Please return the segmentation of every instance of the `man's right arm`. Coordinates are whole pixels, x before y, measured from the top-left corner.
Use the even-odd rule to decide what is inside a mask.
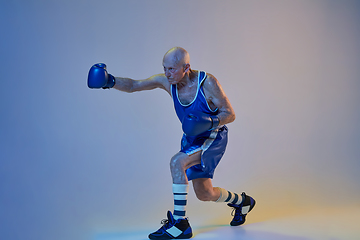
[[[146,79],[140,80],[135,80],[130,78],[116,77],[115,78],[115,84],[113,88],[117,89],[118,90],[130,93],[139,91],[157,89],[155,88],[160,88],[165,90],[170,93],[170,85],[165,75],[163,74],[158,74],[150,77]]]
[[[92,66],[89,71],[88,78],[88,87],[90,88],[97,89],[102,88],[106,89],[110,88],[114,88],[118,90],[130,93],[140,91],[147,90],[151,90],[156,88],[160,88],[166,90],[171,96],[170,88],[171,86],[165,75],[166,74],[160,74],[154,75],[146,79],[140,80],[136,80],[129,78],[115,77],[107,72],[106,65],[103,63],[99,63]]]

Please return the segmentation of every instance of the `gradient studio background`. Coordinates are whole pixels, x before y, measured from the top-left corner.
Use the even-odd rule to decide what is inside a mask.
[[[219,79],[237,114],[236,122],[230,124],[230,138],[227,152],[215,175],[214,184],[238,192],[245,191],[256,198],[258,205],[248,223],[270,220],[277,217],[292,215],[320,207],[349,206],[359,207],[360,193],[360,126],[360,13],[360,3],[356,1],[164,1],[157,0],[151,1],[17,1],[0,1],[1,36],[0,55],[1,98],[0,157],[0,239],[92,239],[99,233],[157,229],[167,210],[172,208],[171,180],[168,163],[172,155],[178,151],[182,132],[172,106],[171,98],[162,90],[128,94],[112,90],[90,90],[86,84],[88,70],[94,63],[105,62],[113,75],[140,79],[162,72],[162,56],[172,46],[182,46],[190,52],[192,68],[209,71]],[[225,205],[199,202],[190,189],[188,213],[194,225],[228,224],[231,212]]]

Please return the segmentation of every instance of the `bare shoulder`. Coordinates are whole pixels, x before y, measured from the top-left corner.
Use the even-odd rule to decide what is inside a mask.
[[[210,95],[214,96],[215,95],[224,95],[223,89],[222,89],[221,85],[215,76],[209,73],[207,73],[207,78],[205,81],[203,86],[204,86],[205,91],[207,91]]]
[[[171,86],[166,76],[162,73],[163,74],[158,74],[154,75],[148,79],[152,81],[153,81],[158,84],[158,87],[163,89],[167,91],[170,95],[170,90]]]
[[[208,102],[212,103],[217,107],[222,110],[231,108],[230,102],[229,101],[225,93],[218,80],[211,74],[207,73],[207,78],[204,83],[203,87],[206,98]]]

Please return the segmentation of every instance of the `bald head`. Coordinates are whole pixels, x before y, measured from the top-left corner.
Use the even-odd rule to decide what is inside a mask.
[[[171,48],[169,51],[168,50],[164,56],[163,61],[168,60],[172,61],[175,65],[179,65],[184,66],[187,64],[190,64],[190,58],[189,54],[184,48],[178,47],[173,47],[175,48]]]

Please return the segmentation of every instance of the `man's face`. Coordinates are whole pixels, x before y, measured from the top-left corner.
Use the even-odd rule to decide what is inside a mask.
[[[185,70],[181,63],[176,65],[172,59],[166,58],[164,58],[163,62],[164,72],[170,84],[176,84],[182,80],[185,74]]]

